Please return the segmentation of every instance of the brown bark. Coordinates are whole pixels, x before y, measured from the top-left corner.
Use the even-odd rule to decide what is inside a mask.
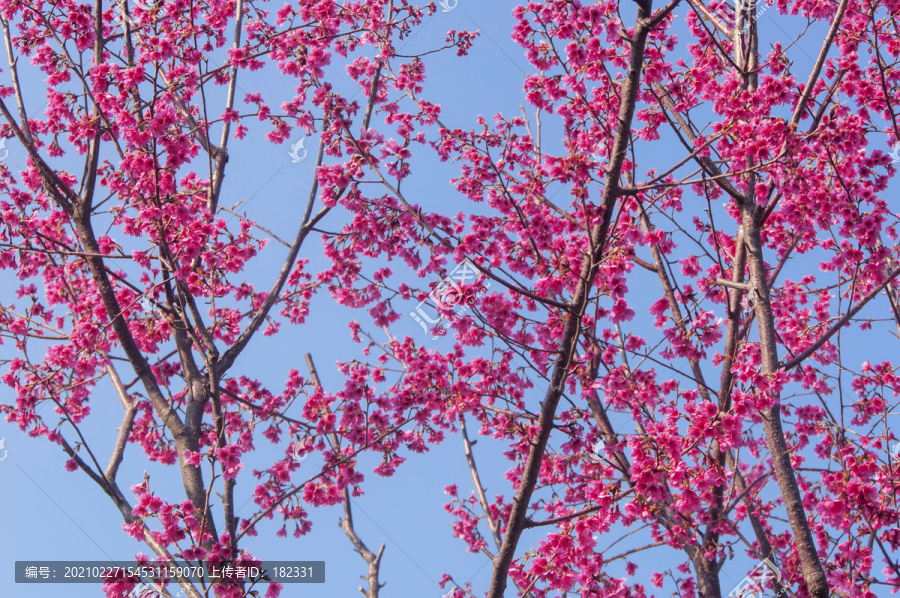
[[[632,42],[629,66],[621,91],[617,130],[606,175],[606,182],[601,203],[604,209],[602,221],[593,228],[591,236],[591,253],[585,256],[581,269],[579,283],[568,310],[568,316],[547,392],[543,401],[537,425],[538,432],[532,444],[513,503],[502,545],[494,561],[494,568],[487,598],[502,598],[506,589],[508,576],[518,543],[527,523],[527,514],[532,494],[535,488],[558,404],[577,352],[581,321],[607,244],[612,217],[620,189],[619,182],[629,140],[642,69],[645,43],[651,26],[651,0],[639,0]]]
[[[773,467],[783,500],[802,566],[803,575],[809,594],[814,598],[828,598],[829,589],[823,566],[811,532],[790,458],[791,454],[785,440],[780,413],[780,394],[774,394],[775,403],[761,413],[768,447],[772,458]],[[760,209],[754,205],[744,205],[742,209],[742,224],[744,229],[749,271],[749,280],[757,323],[763,372],[769,376],[779,370],[777,343],[773,314],[762,250],[759,219]]]

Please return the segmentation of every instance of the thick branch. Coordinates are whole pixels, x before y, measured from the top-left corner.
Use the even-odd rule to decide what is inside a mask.
[[[386,584],[379,584],[379,568],[385,545],[382,543],[377,554],[372,553],[365,545],[355,531],[353,524],[349,492],[345,487],[343,495],[344,518],[339,523],[356,550],[368,565],[367,575],[363,578],[368,584],[367,590],[360,587],[360,591],[367,598],[378,598],[380,589]]]
[[[88,264],[113,330],[136,374],[141,381],[156,412],[166,427],[172,434],[178,454],[180,468],[186,493],[198,509],[203,510],[205,506],[203,480],[199,469],[188,464],[184,453],[189,447],[189,431],[162,392],[146,358],[138,346],[123,314],[102,258],[89,256],[84,259]],[[90,220],[90,211],[80,204],[76,206],[73,220],[77,234],[84,248],[91,254],[101,254]]]
[[[791,464],[791,453],[786,443],[780,415],[780,396],[774,396],[775,403],[769,408],[761,412],[769,450],[802,567],[803,576],[811,598],[828,598],[829,589],[823,566],[816,549],[815,540],[810,529],[800,490]],[[744,228],[751,286],[754,294],[754,309],[756,313],[763,372],[768,375],[774,375],[779,369],[775,324],[762,250],[761,234],[757,217],[760,208],[745,205],[742,210],[742,224]]]
[[[591,253],[584,258],[579,283],[572,301],[547,392],[544,398],[538,422],[538,432],[534,438],[513,503],[502,545],[494,561],[494,569],[487,598],[502,598],[505,592],[509,570],[520,538],[527,522],[527,514],[532,494],[535,488],[558,404],[577,351],[580,325],[608,239],[608,234],[619,189],[619,182],[629,140],[643,64],[644,50],[650,27],[651,0],[639,0],[628,71],[623,82],[618,118],[618,126],[611,153],[602,200],[603,220],[594,227],[591,236]]]

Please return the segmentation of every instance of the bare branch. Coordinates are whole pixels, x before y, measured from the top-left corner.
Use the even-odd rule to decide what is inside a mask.
[[[861,309],[897,278],[900,274],[900,266],[892,271],[882,283],[873,289],[865,296],[851,309],[834,324],[818,340],[805,350],[791,359],[777,366],[777,369],[781,369],[788,370],[801,364],[811,355],[815,352],[836,333],[854,317],[858,314]]]
[[[476,492],[486,520],[495,542],[496,547],[499,549],[502,543],[502,539],[499,530],[498,522],[496,521],[491,513],[487,499],[478,472],[472,449],[475,443],[470,441],[467,434],[465,419],[464,414],[460,418],[461,432],[464,444],[466,460],[472,476]]]
[[[379,584],[379,571],[381,559],[385,548],[383,542],[377,554],[371,552],[360,538],[354,529],[351,506],[351,500],[349,492],[345,486],[343,490],[343,504],[344,516],[343,520],[339,520],[339,525],[344,531],[356,550],[368,565],[367,575],[361,578],[368,582],[368,589],[360,587],[360,591],[368,598],[378,598],[380,589],[386,584]],[[310,353],[305,353],[305,359],[314,383],[318,388],[322,387],[319,377]],[[329,435],[335,451],[339,451],[339,442],[336,434],[332,431]]]
[[[505,592],[508,575],[519,539],[525,528],[530,500],[536,484],[556,410],[577,350],[580,324],[608,239],[608,233],[618,195],[619,183],[631,129],[643,64],[644,49],[648,33],[651,4],[650,0],[639,0],[628,71],[623,82],[618,119],[618,128],[611,151],[611,156],[601,203],[604,209],[602,221],[595,225],[591,235],[591,253],[584,258],[579,283],[573,298],[548,389],[543,401],[538,424],[538,433],[531,441],[531,447],[513,503],[502,545],[494,562],[494,569],[487,598],[502,598]]]
[[[811,97],[817,81],[828,55],[830,49],[835,37],[840,30],[840,26],[848,6],[849,0],[841,0],[836,11],[829,30],[823,42],[815,64],[811,72],[802,94],[794,111],[790,123],[793,126],[797,126],[806,107]]]
[[[111,363],[108,363],[106,368],[117,394],[123,406],[124,412],[123,420],[118,432],[117,439],[105,473],[105,477],[109,483],[115,483],[118,468],[123,459],[127,440],[133,426],[136,414],[136,410],[127,393],[115,369]]]

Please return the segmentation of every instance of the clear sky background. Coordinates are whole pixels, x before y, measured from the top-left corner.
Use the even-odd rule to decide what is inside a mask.
[[[131,560],[136,552],[150,553],[149,548],[122,533],[122,517],[102,490],[80,472],[64,472],[66,458],[56,445],[24,436],[3,420],[0,429],[8,454],[0,464],[0,598],[99,597],[100,585],[13,584],[14,560]],[[473,489],[458,433],[424,455],[402,454],[407,460],[390,479],[368,473],[377,462],[372,456],[361,457],[359,471],[366,473],[365,495],[352,500],[356,531],[372,552],[386,544],[380,572],[383,598],[442,596],[438,583],[444,571],[461,583],[471,581],[476,594],[484,594],[492,569],[485,555],[466,553],[464,541],[451,538],[451,518],[441,507],[448,499],[443,488],[458,483],[462,497]],[[477,115],[520,115],[523,75],[531,71],[521,48],[510,40],[514,2],[460,0],[454,9],[431,16],[401,51],[407,55],[442,45],[448,29],[482,30],[468,56],[460,58],[453,51],[426,56],[425,99],[442,104],[442,121],[452,128],[473,129]],[[310,136],[305,143],[309,158],[292,164],[289,143],[274,146],[256,137],[231,143],[221,206],[243,202],[236,209],[283,238],[293,238],[311,184],[317,138]],[[336,306],[326,292],[315,297],[307,323],[298,328],[285,324],[275,337],[257,336],[232,371],[260,379],[277,392],[292,367],[308,377],[302,354],[312,352],[325,390],[335,392],[344,385],[333,364],[359,357],[361,346],[351,342],[347,322],[358,318],[368,330],[366,313]],[[257,524],[258,535],[242,543],[255,557],[271,560],[325,560],[326,584],[287,585],[282,595],[322,598],[357,595],[366,566],[338,526],[342,506],[309,509],[314,526],[310,534],[299,539],[275,537],[278,520]],[[413,159],[413,176],[403,184],[412,201],[450,215],[473,207],[448,182],[458,174],[458,165],[437,162],[427,150]],[[137,446],[130,445],[118,477],[123,490],[142,480],[145,469],[150,474],[152,487],[166,499],[183,496],[176,469],[147,463]],[[121,419],[119,402],[109,389],[101,386],[90,400],[93,411],[84,428],[105,460]],[[474,451],[488,495],[513,493],[503,476],[510,463],[500,454],[507,446],[480,436]],[[256,442],[257,451],[245,457],[236,492],[240,517],[254,512],[250,499],[256,482],[248,471],[267,466],[282,454],[284,443],[275,448],[261,436]],[[244,72],[240,72],[238,98],[249,92],[283,89],[289,94],[291,85],[268,71]],[[272,242],[248,274],[252,282],[268,287],[281,263],[285,250]],[[405,315],[391,331],[416,337],[420,343],[447,351],[452,340],[433,340]],[[770,9],[762,18],[767,37],[789,41],[790,23]],[[746,558],[726,563],[721,583],[726,594],[729,577],[736,584],[754,564]],[[325,267],[318,234],[309,237],[299,256],[311,260],[311,272]],[[543,140],[548,151],[558,151],[560,134],[553,119],[546,118]],[[653,553],[662,570],[681,562],[682,554],[664,548]],[[305,460],[293,478],[299,482],[319,471],[316,455]],[[394,261],[395,280],[422,287],[430,281],[417,279]],[[24,150],[8,139],[8,161],[15,169],[24,164]],[[526,531],[520,544],[520,553],[543,538],[548,529]],[[32,72],[26,75],[33,91],[29,100],[43,102],[41,76]],[[338,230],[345,220],[337,210],[320,223],[323,230]],[[793,73],[804,80],[813,61],[797,54]],[[536,406],[546,387],[536,380],[528,402]],[[651,570],[642,566],[636,577],[649,586]],[[623,2],[623,16],[630,27],[632,4]],[[15,401],[8,387],[1,386],[0,400]],[[660,166],[676,160],[660,152]],[[416,307],[413,300],[402,306],[407,313]],[[5,358],[13,348],[4,344],[0,352]],[[602,547],[616,539],[615,533],[599,543]],[[682,20],[687,3],[675,11]],[[531,119],[535,111],[526,105],[526,112]],[[474,439],[478,426],[468,426]],[[654,591],[667,596],[671,589]],[[132,374],[121,368],[123,378]]]

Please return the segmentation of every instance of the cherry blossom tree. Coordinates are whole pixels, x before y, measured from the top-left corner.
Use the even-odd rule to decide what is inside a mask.
[[[900,384],[891,359],[900,325],[898,215],[887,202],[900,148],[897,119],[900,41],[895,1],[780,0],[772,5],[693,0],[606,2],[550,0],[509,5],[516,22],[511,33],[533,70],[524,77],[522,112],[450,123],[426,88],[429,52],[406,56],[397,49],[437,7],[394,2],[288,2],[274,12],[255,1],[88,4],[13,0],[1,6],[8,76],[1,89],[2,136],[15,139],[28,154],[26,169],[2,168],[0,265],[22,281],[3,295],[0,323],[9,353],[4,379],[17,398],[3,409],[22,431],[54,442],[68,455],[67,469],[90,475],[124,516],[125,531],[161,557],[201,563],[253,559],[242,543],[264,519],[276,518],[298,537],[310,531],[309,508],[343,504],[342,528],[366,565],[364,595],[377,597],[383,548],[373,553],[353,529],[350,498],[366,489],[359,454],[380,454],[376,475],[391,476],[407,457],[458,435],[472,479],[447,481],[453,535],[490,561],[488,596],[737,596],[722,572],[734,560],[762,563],[764,575],[735,589],[811,598],[875,596],[900,587],[897,476],[890,426]],[[229,160],[229,148],[256,138],[284,144],[295,130],[318,137],[314,180],[272,280],[264,288],[249,281],[279,239],[247,216],[229,224],[225,176],[250,176]],[[301,335],[316,292],[357,311],[340,389],[324,389],[308,354],[279,389],[261,383],[246,356],[257,334]],[[184,489],[180,496],[161,495],[148,477],[123,490],[116,475],[126,449],[171,467]],[[113,388],[124,411],[115,447],[99,447],[82,432],[92,401]],[[454,166],[454,203],[436,206],[410,192],[409,183],[429,157]],[[239,98],[237,81],[259,70],[289,83],[293,96],[259,88]],[[243,471],[242,459],[264,441],[282,447],[285,455],[263,471]],[[220,582],[209,588],[178,579],[185,595],[251,596],[256,589]],[[253,481],[255,514],[235,517],[235,480]],[[451,30],[440,50],[466,55],[477,33]],[[44,93],[20,81],[20,56],[47,75]],[[320,452],[324,466],[312,477],[300,476],[294,456]],[[445,572],[441,587],[456,598],[483,592]],[[483,480],[477,464],[507,460],[506,480]],[[508,448],[498,455],[476,449],[474,435],[492,436]],[[137,595],[133,581],[107,583],[107,596]],[[47,101],[43,114],[33,113],[31,93]],[[328,267],[309,266],[321,254]]]

